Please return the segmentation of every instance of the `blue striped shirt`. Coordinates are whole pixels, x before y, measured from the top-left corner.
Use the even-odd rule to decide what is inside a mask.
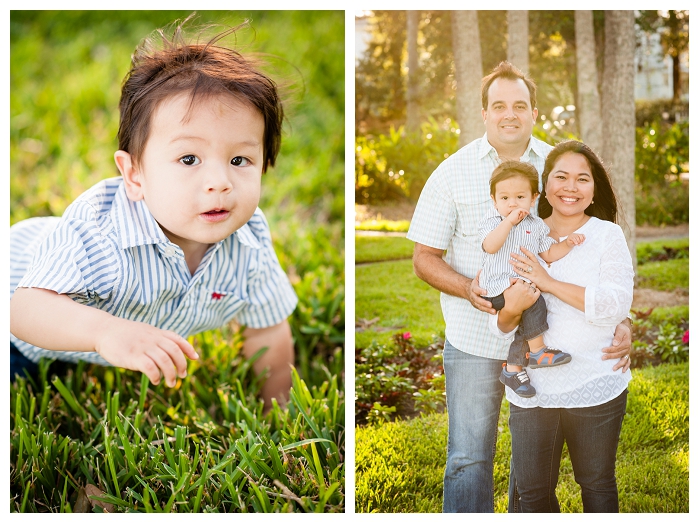
[[[418,201],[407,236],[411,240],[429,247],[446,250],[444,260],[457,272],[469,278],[474,278],[481,267],[483,260],[482,242],[478,241],[478,224],[493,205],[489,190],[489,183],[493,170],[500,162],[496,151],[484,136],[463,147],[439,165],[427,181]],[[488,324],[488,314],[475,309],[468,300],[442,293],[441,304],[446,326],[446,337],[452,345],[463,352],[487,358],[506,360],[509,342],[498,338],[491,333]],[[544,142],[532,137],[520,161],[531,163],[541,174],[547,156],[552,147]]]
[[[18,286],[48,289],[68,296],[78,303],[103,310],[121,318],[138,321],[178,333],[184,337],[221,326],[233,319],[253,329],[277,325],[292,313],[297,303],[297,297],[274,252],[269,227],[262,211],[257,209],[249,221],[232,235],[210,247],[193,275],[189,272],[182,249],[168,239],[147,208],[144,201],[133,202],[126,196],[122,177],[102,181],[84,193],[69,206],[62,217],[31,218],[15,224],[10,230],[10,298]],[[41,356],[74,362],[81,360],[104,365],[110,365],[96,352],[68,352],[44,350],[22,341],[11,334],[11,340],[26,357],[37,362]]]
[[[502,294],[510,285],[510,278],[519,278],[529,282],[531,281],[517,274],[509,262],[511,253],[520,253],[520,246],[535,254],[547,251],[556,241],[548,236],[550,229],[541,218],[529,213],[519,224],[513,226],[501,248],[495,253],[483,252],[483,269],[479,277],[479,286],[487,291],[487,296],[492,298]],[[494,230],[504,219],[493,206],[479,225],[479,240],[482,244],[488,234]]]

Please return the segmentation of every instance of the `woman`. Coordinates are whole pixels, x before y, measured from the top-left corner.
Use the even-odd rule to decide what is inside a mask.
[[[621,228],[617,224],[617,202],[605,168],[590,148],[580,142],[568,141],[558,145],[548,155],[542,177],[544,187],[537,210],[558,241],[575,232],[585,235],[585,242],[575,248],[565,257],[547,267],[542,266],[535,254],[523,249],[524,255],[513,254],[511,262],[517,273],[529,279],[544,295],[549,313],[548,318],[549,329],[544,335],[545,344],[563,349],[572,355],[571,363],[559,367],[527,370],[537,394],[531,398],[523,398],[508,390],[513,466],[519,498],[513,505],[523,512],[560,512],[554,488],[557,484],[563,441],[567,443],[577,483],[581,486],[584,512],[618,512],[618,494],[615,475],[615,461],[622,421],[625,413],[627,388],[632,373],[614,369],[614,361],[601,359],[601,349],[610,345],[616,325],[628,315],[633,295],[633,268],[630,254]],[[503,333],[515,329],[521,313],[514,305],[499,312],[498,327]]]

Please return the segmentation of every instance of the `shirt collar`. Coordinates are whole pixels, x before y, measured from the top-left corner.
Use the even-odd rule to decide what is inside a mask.
[[[528,145],[523,154],[522,157],[527,158],[533,153],[545,160],[548,153],[549,147],[546,143],[531,136]],[[497,158],[497,152],[493,146],[489,142],[487,138],[487,131],[480,140],[478,151],[478,156],[480,160],[491,153]]]
[[[144,200],[136,201],[130,200],[126,194],[125,187],[123,181],[116,193],[112,213],[112,220],[116,229],[120,247],[124,249],[143,245],[165,243],[169,243],[169,240],[147,207]],[[262,245],[251,230],[247,222],[233,234],[242,244],[255,249],[260,249]],[[251,220],[255,220],[256,214]]]

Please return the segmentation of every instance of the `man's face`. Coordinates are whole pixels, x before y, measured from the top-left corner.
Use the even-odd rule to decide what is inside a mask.
[[[519,79],[515,81],[503,78],[496,78],[488,89],[488,105],[487,110],[482,110],[482,114],[486,128],[488,142],[501,154],[501,149],[521,148],[521,155],[528,144],[538,112],[537,109],[531,107],[529,90],[523,80]]]
[[[244,225],[252,216],[259,202],[263,161],[264,120],[257,110],[229,96],[221,96],[197,101],[190,111],[190,94],[186,93],[169,98],[160,103],[152,118],[150,134],[136,172],[138,186],[129,196],[133,200],[144,199],[149,210],[170,240],[181,247],[186,253],[223,240]]]

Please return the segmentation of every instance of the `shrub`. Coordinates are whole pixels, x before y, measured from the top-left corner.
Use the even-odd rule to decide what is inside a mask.
[[[388,135],[381,134],[376,137],[358,136],[355,140],[355,202],[363,204],[389,200],[408,199],[413,202],[417,200],[428,177],[441,162],[458,149],[458,130],[450,118],[440,123],[431,118],[427,122],[423,122],[419,133],[407,133],[402,125],[397,131],[392,127]]]

